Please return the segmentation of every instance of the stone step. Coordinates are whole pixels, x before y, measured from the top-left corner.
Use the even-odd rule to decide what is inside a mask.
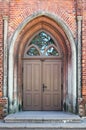
[[[31,112],[21,112],[13,114],[8,115],[8,116],[4,119],[5,123],[77,123],[81,122],[81,118],[77,115],[71,114],[72,113],[58,112],[53,111],[55,112],[42,112],[36,111],[38,112],[29,111]]]
[[[58,118],[60,119],[56,118],[46,118],[48,117],[44,118],[40,118],[38,117],[32,118],[34,117],[31,117],[27,118],[23,119],[25,118],[18,118],[10,119],[12,118],[6,119],[5,118],[5,122],[8,123],[73,123],[77,122],[77,123],[81,122],[81,120],[77,118]]]
[[[78,123],[0,123],[0,130],[86,130],[86,122],[82,122],[80,123],[76,124]]]
[[[29,112],[20,112],[13,114],[8,115],[4,120],[4,121],[0,123],[0,130],[86,130],[86,118],[81,119],[78,115],[70,114],[72,113],[58,112],[39,112],[41,111],[37,112],[33,112],[31,111]]]

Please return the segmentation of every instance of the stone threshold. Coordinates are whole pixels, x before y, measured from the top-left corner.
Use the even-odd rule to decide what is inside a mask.
[[[86,122],[76,123],[6,123],[2,122],[4,123],[0,123],[0,130],[4,129],[4,128],[8,129],[12,129],[15,128],[15,130],[19,128],[20,130],[20,128],[23,129],[28,129],[26,128],[31,129],[29,128],[33,129],[31,128],[36,129],[34,128],[38,129],[37,128],[39,129],[44,128],[48,129],[46,128],[51,128],[56,129],[54,128],[59,128],[70,129],[68,128],[73,129],[73,128],[76,129],[80,129],[78,130],[85,129],[86,130]]]

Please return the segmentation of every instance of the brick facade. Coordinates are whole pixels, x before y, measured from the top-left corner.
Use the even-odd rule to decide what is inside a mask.
[[[2,92],[3,78],[3,22],[2,15],[0,14],[0,97],[2,97]],[[1,5],[2,5],[0,1],[0,7],[1,9],[3,7]],[[1,12],[1,10],[0,8],[0,12]]]
[[[29,16],[36,13],[36,12],[43,11],[49,12],[56,15],[63,20],[70,29],[72,33],[77,45],[77,21],[76,19],[77,15],[81,16],[83,17],[82,26],[82,95],[85,99],[86,97],[86,0],[59,0],[61,1],[57,0],[28,0],[30,1],[26,0],[0,0],[0,104],[4,104],[5,101],[6,103],[6,99],[3,100],[2,96],[3,90],[3,62],[4,64],[3,56],[4,52],[3,54],[3,18],[4,16],[8,16],[8,41],[13,35],[13,34],[18,27],[24,20],[25,19]],[[2,111],[0,111],[0,114],[2,114]]]
[[[82,29],[82,94],[86,101],[86,1],[84,0],[83,1],[83,12],[82,10],[83,16]]]

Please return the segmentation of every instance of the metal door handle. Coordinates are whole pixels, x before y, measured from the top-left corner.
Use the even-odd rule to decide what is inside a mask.
[[[48,87],[43,84],[43,93],[45,89],[46,88]]]

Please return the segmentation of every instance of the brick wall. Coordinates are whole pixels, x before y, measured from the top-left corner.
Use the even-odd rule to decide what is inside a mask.
[[[72,31],[72,32],[75,36],[76,30],[75,14],[76,11],[75,10],[75,5],[73,1],[74,0],[65,0],[67,1],[62,0],[58,1],[60,0],[53,0],[53,3],[52,0],[32,0],[34,1],[30,0],[29,1],[27,0],[13,0],[11,1],[10,2],[10,14],[9,29],[9,35],[13,35],[12,34],[14,31],[23,20],[30,15],[36,12],[41,11],[47,11],[55,14],[66,22]]]
[[[2,93],[3,79],[3,23],[2,16],[6,15],[9,16],[9,21],[8,34],[8,38],[12,35],[15,30],[23,20],[32,14],[39,11],[44,11],[49,12],[53,14],[55,14],[59,17],[64,20],[67,25],[68,25],[72,32],[75,38],[76,38],[76,14],[79,15],[83,14],[83,22],[82,35],[83,33],[82,40],[82,94],[85,99],[86,95],[86,0],[52,0],[18,0],[0,0],[0,102],[2,105],[4,101],[3,101],[1,97],[2,97]],[[80,4],[83,3],[82,5]],[[79,8],[76,7],[78,6]],[[82,7],[82,12],[81,10]],[[77,9],[77,14],[76,12]]]
[[[2,10],[1,12],[2,8],[2,2],[0,2],[0,98],[2,96],[2,92],[3,78],[3,25],[2,14]]]
[[[1,98],[2,96],[2,92],[3,80],[3,26],[2,13],[2,3],[0,1],[0,118],[2,115],[2,107],[1,107],[3,103],[1,100],[3,99]]]
[[[82,94],[86,101],[86,0],[83,0],[83,16],[82,29]]]
[[[9,6],[8,2],[9,3],[8,1],[0,1],[0,118],[1,118],[5,115],[5,111],[4,111],[7,104],[7,99],[2,97],[3,93],[2,90],[3,92],[3,47],[4,49],[3,42],[3,16],[5,16],[9,14],[8,12],[9,10],[8,6],[9,8],[8,4]]]

